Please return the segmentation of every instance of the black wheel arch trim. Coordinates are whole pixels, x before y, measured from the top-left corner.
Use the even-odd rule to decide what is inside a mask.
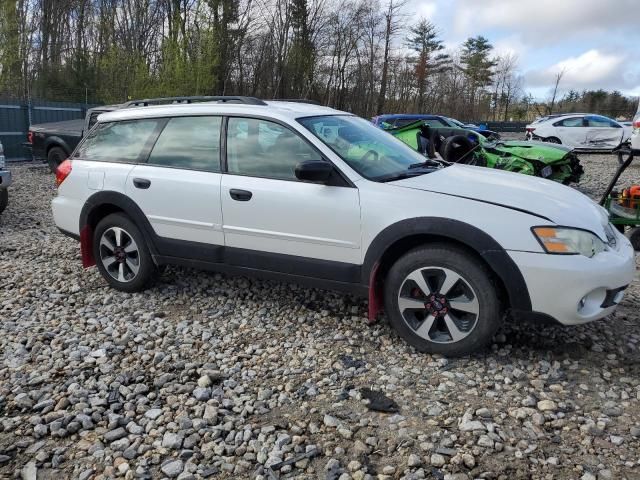
[[[96,208],[106,205],[112,205],[123,211],[126,215],[130,216],[137,226],[139,226],[144,236],[152,255],[158,255],[155,243],[153,240],[155,235],[154,231],[147,218],[137,204],[127,196],[121,193],[113,191],[99,191],[90,196],[86,201],[81,211],[79,221],[79,230],[82,232],[85,226],[89,225],[89,218]]]
[[[500,279],[505,287],[511,308],[521,311],[531,311],[532,307],[531,301],[526,283],[520,270],[504,248],[492,237],[476,227],[456,220],[436,217],[419,217],[400,221],[389,226],[380,232],[371,243],[366,253],[363,265],[361,283],[368,284],[371,272],[379,264],[385,253],[393,244],[407,237],[418,235],[429,235],[453,240],[469,248],[479,254]]]

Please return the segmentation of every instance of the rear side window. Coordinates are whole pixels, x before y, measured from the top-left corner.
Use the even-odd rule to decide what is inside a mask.
[[[220,172],[220,133],[222,121],[222,117],[204,116],[202,117],[180,117],[172,118],[167,124],[160,135],[148,159],[149,164],[179,168],[216,172]]]
[[[159,129],[164,120],[159,119],[143,119],[137,120],[114,122],[100,124],[88,135],[75,156],[86,160],[133,163],[138,162],[148,149],[157,135]]]
[[[567,127],[582,127],[583,125],[583,118],[581,117],[571,117],[573,118],[568,118],[555,123],[554,122],[554,126]]]

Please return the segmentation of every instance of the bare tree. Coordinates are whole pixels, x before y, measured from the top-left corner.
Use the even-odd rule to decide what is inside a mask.
[[[552,114],[554,109],[558,91],[558,88],[561,81],[566,72],[565,67],[556,73],[555,78],[554,86],[552,96],[548,110],[548,114]]]
[[[385,40],[383,58],[381,82],[380,91],[377,104],[376,113],[379,114],[383,113],[386,97],[387,88],[390,50],[393,38],[397,35],[401,28],[401,21],[403,17],[401,13],[402,9],[406,6],[408,0],[388,0],[384,14],[385,28],[384,38]]]

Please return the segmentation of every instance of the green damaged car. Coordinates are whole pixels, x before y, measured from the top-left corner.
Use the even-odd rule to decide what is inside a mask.
[[[467,129],[446,127],[435,127],[425,124],[422,120],[399,127],[384,129],[427,157],[434,158],[438,155],[447,162],[466,164],[498,169],[546,178],[566,184],[579,182],[584,170],[574,150],[562,145],[531,141],[508,141],[492,138],[487,138],[481,134]]]

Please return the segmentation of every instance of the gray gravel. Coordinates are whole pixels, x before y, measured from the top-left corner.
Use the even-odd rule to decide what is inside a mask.
[[[640,281],[634,282],[615,317],[573,328],[533,325],[506,325],[489,350],[479,355],[454,360],[417,353],[396,337],[385,322],[367,326],[365,301],[337,294],[290,285],[170,268],[155,286],[143,294],[126,295],[107,288],[95,269],[82,270],[78,245],[58,233],[49,214],[54,182],[44,167],[23,165],[13,169],[15,180],[8,209],[0,218],[0,478],[180,478],[294,478],[363,479],[367,478],[504,479],[524,478],[567,479],[638,478],[640,463]],[[596,196],[615,169],[615,160],[609,155],[582,155],[587,172],[579,189]],[[387,414],[368,410],[360,391],[364,386],[382,392],[397,403],[400,412]],[[628,174],[640,182],[640,164]]]

